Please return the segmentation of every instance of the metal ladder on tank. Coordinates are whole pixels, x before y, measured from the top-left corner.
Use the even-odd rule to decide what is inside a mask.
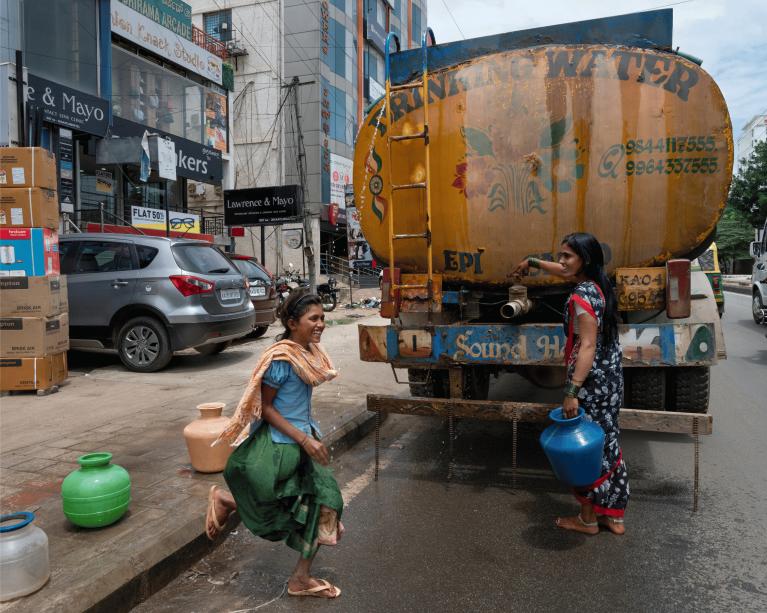
[[[433,287],[432,217],[430,179],[428,73],[428,43],[430,38],[432,46],[436,44],[434,34],[431,28],[426,28],[422,36],[421,46],[422,50],[422,63],[421,80],[393,86],[391,80],[390,50],[392,39],[396,45],[396,52],[400,51],[399,37],[390,31],[385,42],[385,102],[387,133],[386,144],[391,183],[391,202],[389,213],[389,270],[392,296],[396,290],[427,289],[428,315],[431,321],[434,294]],[[426,244],[427,275],[425,284],[400,284],[394,282],[395,254],[395,243],[401,240],[425,240]],[[392,130],[393,124],[391,108],[391,97],[393,93],[415,89],[421,87],[423,103],[424,124],[422,133],[393,135]],[[400,184],[395,184],[393,178],[392,153],[392,144],[415,139],[424,139],[425,175],[423,182]],[[426,208],[425,231],[416,233],[395,234],[395,193],[405,190],[424,190],[426,197]]]

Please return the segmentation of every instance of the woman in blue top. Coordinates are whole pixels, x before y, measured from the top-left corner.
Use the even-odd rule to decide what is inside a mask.
[[[238,435],[235,444],[244,439],[230,457],[223,475],[232,494],[220,488],[211,488],[206,533],[214,539],[232,511],[237,510],[244,524],[256,535],[271,541],[284,540],[287,545],[300,553],[300,558],[288,581],[288,595],[336,598],[342,591],[327,581],[312,577],[309,571],[320,544],[335,545],[344,530],[340,520],[344,502],[329,466],[329,452],[320,439],[321,433],[311,414],[312,387],[337,375],[327,355],[318,344],[325,327],[323,310],[320,298],[314,294],[293,292],[281,308],[280,317],[285,329],[282,339],[266,351],[257,365],[250,385],[227,430],[230,435]],[[247,409],[255,405],[261,416],[250,424],[241,413],[249,416]]]

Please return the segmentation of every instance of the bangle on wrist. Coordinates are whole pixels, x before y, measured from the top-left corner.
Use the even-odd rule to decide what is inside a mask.
[[[304,443],[308,440],[308,434],[305,434],[303,439],[302,440],[299,444],[299,446],[303,447]]]
[[[581,387],[573,382],[568,382],[565,386],[565,397],[577,398],[580,388]]]
[[[532,258],[527,258],[527,262],[529,267],[532,268],[540,269],[541,268],[541,264],[539,259],[531,257]]]

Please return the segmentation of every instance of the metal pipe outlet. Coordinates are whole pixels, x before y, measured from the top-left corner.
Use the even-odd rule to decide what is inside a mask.
[[[509,288],[509,301],[502,306],[500,310],[501,316],[507,319],[516,318],[529,312],[533,306],[533,302],[527,297],[527,287],[520,285],[514,285]]]

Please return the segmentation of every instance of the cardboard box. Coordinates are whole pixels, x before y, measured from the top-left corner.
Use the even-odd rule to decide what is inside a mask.
[[[59,226],[59,205],[56,191],[43,188],[2,188],[0,192],[0,227],[15,227],[20,228],[42,227],[57,230]]]
[[[56,157],[48,150],[40,147],[9,147],[0,149],[0,189],[7,187],[41,187],[53,190],[57,189]]]
[[[57,316],[45,318],[41,317],[20,317],[0,318],[0,357],[41,357],[66,351],[69,347],[68,314],[63,313]]]
[[[63,277],[53,275],[49,276],[29,277],[0,277],[0,316],[7,317],[49,317],[58,315],[68,310],[67,288]]]
[[[0,358],[0,391],[18,391],[44,389],[49,388],[64,381],[68,377],[67,356],[66,352],[35,358]]]
[[[0,228],[0,276],[42,276],[60,273],[58,246],[58,233],[46,228]]]

